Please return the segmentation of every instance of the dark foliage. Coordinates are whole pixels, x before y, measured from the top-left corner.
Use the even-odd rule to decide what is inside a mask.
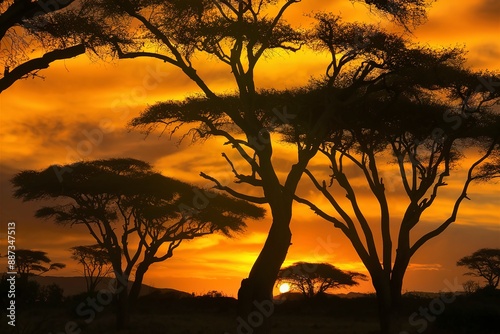
[[[330,289],[358,285],[357,280],[365,280],[368,278],[363,274],[350,271],[345,272],[332,265],[325,263],[315,263],[299,262],[281,269],[278,275],[277,282],[277,286],[285,283],[289,284],[292,291],[299,291],[305,296],[309,298],[323,294]]]
[[[497,288],[500,281],[500,249],[484,248],[474,252],[472,255],[463,257],[457,262],[457,266],[463,266],[471,270],[465,274],[484,278],[487,282],[487,287],[493,289]]]

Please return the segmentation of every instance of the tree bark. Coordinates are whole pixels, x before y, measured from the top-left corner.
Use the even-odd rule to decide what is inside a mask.
[[[116,310],[116,326],[117,330],[123,330],[129,327],[130,320],[128,294],[128,279],[125,281],[117,278]]]
[[[390,283],[387,279],[383,278],[375,278],[372,276],[376,293],[378,303],[378,307],[380,330],[380,334],[395,334],[391,329],[392,326],[391,321],[392,323],[391,311],[392,313],[391,296]]]
[[[290,217],[275,217],[263,248],[252,268],[249,277],[243,280],[238,293],[239,313],[237,328],[237,333],[250,332],[254,334],[262,334],[269,333],[270,329],[270,318],[274,311],[273,297],[272,293],[276,278],[280,268],[286,257],[291,239],[291,232],[289,228]]]
[[[129,325],[128,291],[128,287],[129,273],[123,273],[121,266],[121,253],[116,251],[116,249],[110,247],[108,250],[113,268],[114,272],[116,285],[114,293],[116,310],[116,330],[122,330],[127,329]]]
[[[379,310],[380,334],[396,334],[400,333],[401,329],[400,315],[399,311],[401,304],[401,298],[402,280],[403,275],[393,273],[390,280],[386,276],[374,278],[372,274],[372,278],[376,292]],[[379,276],[383,276],[381,273]]]
[[[139,296],[145,274],[149,268],[149,264],[144,262],[143,262],[138,265],[138,266],[135,273],[135,279],[131,287],[128,298],[129,298],[128,301],[131,305],[136,302]]]

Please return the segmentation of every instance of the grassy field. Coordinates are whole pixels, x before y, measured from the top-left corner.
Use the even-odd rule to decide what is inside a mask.
[[[144,298],[136,305],[131,314],[129,330],[119,332],[115,330],[115,318],[111,304],[96,315],[95,319],[86,323],[84,318],[76,314],[75,310],[78,300],[67,301],[62,305],[55,307],[37,305],[17,314],[16,327],[7,326],[7,317],[3,314],[0,326],[0,333],[25,334],[43,333],[48,334],[105,334],[109,333],[132,334],[251,334],[251,330],[242,327],[236,316],[236,301],[231,298],[210,298],[206,297],[186,298],[178,300],[156,298]],[[275,307],[271,318],[272,334],[373,334],[378,333],[376,301],[373,296],[352,299],[336,298],[328,298],[317,300],[305,300],[287,301]],[[446,310],[429,323],[425,331],[420,331],[420,327],[411,326],[409,315],[432,302],[432,298],[406,298],[401,309],[401,329],[410,333],[439,334],[500,334],[500,296],[496,295],[488,297],[459,297],[454,303],[447,305]],[[235,330],[238,325],[242,328],[239,333]]]
[[[81,321],[75,320],[79,328],[66,332],[65,328],[66,322],[62,314],[51,313],[39,312],[39,314],[30,314],[29,319],[21,318],[15,328],[9,328],[3,323],[0,327],[2,333],[50,333],[54,334],[67,333],[81,333],[104,334],[112,333],[135,334],[212,334],[235,333],[237,323],[233,314],[228,313],[222,314],[218,313],[212,314],[194,312],[187,314],[135,314],[131,317],[130,330],[118,332],[114,328],[114,316],[108,313],[104,314],[88,325]],[[360,334],[377,333],[378,325],[376,319],[337,318],[329,316],[299,315],[289,315],[277,314],[272,317],[272,333],[277,334],[302,334],[306,333],[323,334],[329,333],[350,334]],[[241,333],[250,333],[242,329]]]

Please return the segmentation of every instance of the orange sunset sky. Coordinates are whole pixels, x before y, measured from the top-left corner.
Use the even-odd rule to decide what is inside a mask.
[[[82,227],[65,228],[33,217],[38,203],[24,203],[11,197],[12,191],[9,179],[22,169],[40,169],[54,163],[62,164],[80,160],[116,157],[131,157],[147,161],[164,174],[207,188],[212,185],[197,175],[202,171],[222,179],[231,179],[230,170],[221,156],[222,152],[230,153],[221,140],[215,139],[199,144],[182,143],[154,134],[146,138],[138,131],[126,129],[126,124],[149,104],[166,99],[181,99],[187,95],[198,92],[197,88],[176,69],[160,61],[139,59],[121,61],[81,57],[55,63],[41,73],[45,78],[19,81],[0,95],[0,254],[6,254],[7,221],[17,222],[17,247],[46,251],[53,261],[67,263],[67,268],[49,275],[78,276],[80,268],[70,258],[69,247],[93,243],[91,238]],[[215,235],[183,243],[169,260],[152,266],[144,282],[156,287],[168,287],[196,293],[218,290],[235,297],[241,280],[246,277],[263,244],[270,225],[269,212],[264,220],[248,222],[248,231],[231,239]],[[469,192],[471,200],[463,203],[458,221],[439,237],[426,244],[414,257],[406,276],[403,291],[439,291],[447,288],[445,281],[462,283],[469,279],[455,264],[458,259],[482,247],[500,247],[500,184],[473,184]],[[411,39],[430,46],[465,46],[468,51],[466,64],[475,69],[500,70],[500,0],[439,0],[430,7],[428,21],[413,32]],[[315,216],[306,208],[295,205],[292,224],[293,242],[284,265],[299,261],[329,262],[343,269],[367,272],[346,238],[330,224]],[[305,84],[310,77],[321,75],[327,65],[327,58],[304,49],[295,54],[277,53],[261,61],[257,68],[256,81],[260,88],[288,88]],[[346,0],[303,0],[290,9],[286,18],[295,24],[307,27],[311,19],[303,15],[316,11],[328,11],[342,15],[346,21],[362,20],[391,27],[384,18],[371,13],[366,6]],[[416,235],[424,233],[447,217],[460,186],[463,173],[459,172],[444,192],[442,197],[424,217],[415,231]],[[198,70],[213,89],[221,93],[235,90],[229,69],[199,56],[196,60]],[[385,174],[395,224],[402,209],[397,175],[388,168]],[[292,146],[276,146],[275,161],[284,173],[289,166],[287,158],[295,154]],[[322,200],[304,179],[300,191],[312,199]],[[102,142],[93,144],[88,141],[87,135],[102,130]],[[350,291],[373,292],[371,282],[363,282]],[[370,210],[370,194],[362,192],[364,210]],[[310,163],[314,167],[324,166],[324,162],[317,158]],[[0,271],[4,271],[6,260],[2,258]]]

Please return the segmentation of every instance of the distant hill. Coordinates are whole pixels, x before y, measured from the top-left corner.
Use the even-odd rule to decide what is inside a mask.
[[[324,294],[328,297],[333,297],[346,298],[348,299],[366,297],[371,296],[374,294],[364,293],[350,292],[348,293],[340,293],[336,294],[326,293]],[[280,294],[274,297],[277,300],[285,299],[289,301],[297,300],[301,300],[305,298],[304,297],[302,293],[298,292],[285,292],[287,293]]]
[[[283,293],[276,296],[274,296],[274,300],[285,300],[289,301],[296,300],[300,300],[304,299],[304,298],[303,294],[299,292],[295,292],[289,291],[290,292]]]
[[[56,284],[64,290],[63,293],[65,297],[80,294],[86,292],[86,285],[84,277],[67,277],[45,276],[36,276],[31,279],[43,286],[54,284]],[[144,284],[143,284],[141,289],[140,296],[148,295],[154,292],[160,292],[158,293],[174,296],[191,296],[191,294],[181,291],[173,289],[157,288]],[[112,278],[106,278],[98,285],[97,289],[107,289]],[[129,289],[131,286],[132,282],[129,282]]]
[[[85,278],[80,276],[74,277],[40,276],[36,276],[31,278],[43,286],[54,284],[56,284],[64,290],[63,293],[65,297],[79,294],[86,292],[86,287]],[[158,298],[183,298],[193,296],[189,293],[175,289],[165,288],[157,288],[144,284],[143,283],[141,290],[140,297],[153,294]],[[326,295],[349,299],[372,296],[375,294],[373,293],[367,293],[350,292],[346,293],[327,294]],[[412,292],[407,292],[402,296],[411,297],[432,298],[439,297],[440,293],[436,292],[430,292],[410,291]],[[273,298],[279,300],[283,298],[290,301],[303,299],[302,293],[296,292],[289,292],[277,295]],[[112,278],[105,278],[98,287],[98,289],[104,289],[108,287]],[[129,289],[131,286],[132,282],[129,282]],[[463,292],[454,292],[459,294],[463,294]]]
[[[411,297],[430,298],[436,298],[441,296],[442,292],[431,292],[413,291],[409,291],[405,293],[402,295],[406,297]],[[461,291],[453,291],[453,294],[456,295],[462,295],[466,293],[462,291]]]
[[[150,299],[156,299],[160,300],[165,299],[177,299],[193,297],[193,295],[189,293],[182,291],[174,289],[168,288],[154,288],[148,287],[151,288],[150,292],[146,292],[143,294],[141,288],[141,296],[143,296],[147,295]],[[143,287],[144,289],[144,284]]]
[[[375,296],[375,293],[367,293],[351,292],[346,293],[337,293],[333,294],[329,293],[324,294],[329,297],[336,297],[350,299],[357,298],[370,297]],[[414,291],[410,291],[403,294],[404,297],[434,298],[441,296],[441,292],[428,292]],[[279,300],[283,298],[287,300],[300,300],[304,298],[303,293],[295,292],[288,292],[275,296],[275,299]],[[465,292],[457,291],[453,293],[460,295]]]
[[[333,294],[333,296],[336,296],[342,298],[349,298],[347,299],[366,297],[371,296],[374,294],[372,293],[362,293],[354,292],[351,292],[347,293],[341,293]]]

